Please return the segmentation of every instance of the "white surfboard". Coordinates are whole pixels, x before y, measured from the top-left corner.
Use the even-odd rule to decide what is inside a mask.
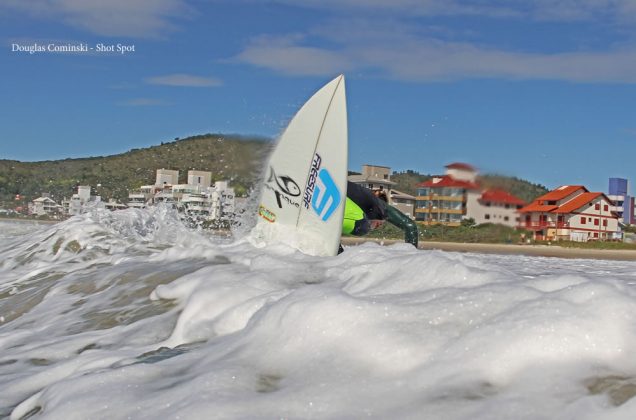
[[[281,136],[267,166],[258,210],[259,220],[256,227],[257,235],[267,243],[283,242],[311,255],[328,256],[337,254],[340,239],[346,194],[348,147],[347,118],[344,75],[340,75],[316,92],[302,107],[291,121]]]

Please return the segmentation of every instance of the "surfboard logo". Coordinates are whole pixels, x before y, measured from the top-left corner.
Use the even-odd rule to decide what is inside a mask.
[[[331,175],[327,169],[321,168],[322,158],[317,152],[312,162],[306,189],[304,193],[303,200],[305,208],[309,209],[310,205],[315,212],[320,216],[323,221],[327,221],[338,207],[342,200],[342,196]]]
[[[300,203],[289,197],[296,197],[300,196],[301,190],[297,183],[290,177],[285,175],[283,176],[279,176],[275,173],[274,168],[270,165],[270,176],[264,186],[265,187],[274,192],[277,204],[279,208],[283,209],[283,202],[300,209]],[[275,183],[275,187],[268,185]]]
[[[341,194],[334,181],[330,173],[325,169],[321,169],[318,176],[319,181],[315,187],[315,191],[312,201],[312,207],[316,213],[320,216],[323,221],[327,221],[338,207],[341,201]]]
[[[296,182],[292,178],[288,176],[279,176],[275,173],[274,168],[270,166],[270,176],[267,182],[271,182],[274,180],[278,187],[282,192],[286,194],[294,197],[299,196],[301,192],[300,188]]]
[[[260,205],[258,210],[258,214],[266,220],[271,223],[275,222],[276,221],[276,217],[275,213],[274,213],[262,205]]]

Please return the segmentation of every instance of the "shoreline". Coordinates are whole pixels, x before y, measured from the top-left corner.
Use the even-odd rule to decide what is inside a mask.
[[[498,244],[447,242],[421,241],[418,245],[419,250],[438,250],[448,252],[509,255],[518,255],[574,259],[590,259],[624,261],[636,261],[636,250],[614,250],[571,248],[566,248],[555,245]],[[341,243],[346,246],[356,246],[367,242],[371,242],[383,245],[390,245],[403,242],[402,240],[390,239],[347,237],[341,237]],[[0,221],[33,223],[38,224],[53,224],[61,222],[57,220],[44,220],[13,218],[0,218]]]
[[[521,255],[541,257],[568,258],[566,259],[591,259],[625,261],[636,261],[636,250],[608,250],[594,249],[566,248],[555,245],[539,245],[505,244],[466,243],[444,242],[420,242],[417,248],[423,250],[439,250],[449,252],[456,252],[486,254],[513,255]],[[372,242],[384,245],[389,245],[404,242],[400,240],[365,238],[360,238],[342,237],[342,245],[351,246],[359,245],[366,242]]]
[[[13,222],[24,222],[40,224],[55,224],[60,222],[62,220],[40,220],[36,219],[18,218],[0,217],[0,222],[4,221]]]

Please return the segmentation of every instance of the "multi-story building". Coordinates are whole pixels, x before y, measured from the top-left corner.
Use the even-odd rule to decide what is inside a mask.
[[[501,189],[488,189],[483,191],[480,195],[476,195],[471,192],[467,193],[467,205],[466,218],[473,218],[477,224],[490,223],[500,224],[515,227],[518,225],[520,220],[518,210],[527,204],[525,201]],[[476,202],[472,201],[476,198]]]
[[[161,203],[174,205],[180,211],[191,218],[199,219],[228,220],[233,216],[235,208],[235,198],[233,188],[229,187],[227,181],[218,181],[211,185],[212,176],[211,172],[191,170],[187,174],[188,184],[178,184],[179,172],[174,170],[159,169],[157,172],[155,185],[142,186],[139,190],[131,191],[129,195],[128,207],[142,208],[149,205]]]
[[[630,197],[629,192],[629,183],[627,179],[619,178],[610,178],[609,181],[608,198],[613,201],[613,206],[611,206],[611,210],[617,214],[619,218],[619,222],[623,224],[634,224],[634,202],[633,197]]]
[[[446,175],[435,176],[431,179],[418,185],[417,192],[416,219],[426,224],[442,224],[450,226],[459,226],[462,220],[472,218],[477,224],[492,223],[507,225],[513,227],[517,225],[518,221],[517,210],[524,205],[524,201],[503,190],[493,189],[483,191],[477,180],[477,169],[465,163],[453,163],[446,166]]]
[[[177,185],[179,182],[179,170],[170,170],[161,168],[156,171],[156,180],[155,185],[159,186],[172,185]]]
[[[440,176],[435,176],[430,180],[419,184],[417,190],[417,202],[415,211],[416,219],[426,224],[443,224],[451,226],[459,226],[467,211],[468,196],[472,194],[475,198],[471,201],[476,202],[476,196],[479,191],[479,187],[476,183],[464,180],[455,179],[447,174]]]
[[[63,210],[62,206],[56,203],[54,200],[47,196],[42,196],[32,201],[30,212],[38,216],[52,216],[61,214]]]
[[[363,186],[374,191],[381,191],[385,193],[387,198],[388,203],[410,217],[414,219],[415,197],[394,189],[396,183],[390,180],[391,167],[364,164],[362,167],[362,173],[348,176],[348,180],[352,182]]]
[[[65,211],[70,215],[77,215],[83,212],[86,205],[90,202],[101,202],[101,196],[91,195],[91,186],[77,186],[77,192],[73,194],[69,200],[65,198],[62,202],[62,205]]]
[[[388,202],[393,206],[408,216],[412,219],[416,218],[415,217],[415,209],[416,197],[402,192],[394,189],[392,189],[389,194],[389,198]]]
[[[211,186],[211,182],[212,174],[208,171],[203,171],[192,170],[188,171],[187,182],[188,185],[193,185],[200,186],[204,188],[207,188]]]
[[[363,186],[372,190],[382,190],[389,194],[392,188],[397,183],[390,181],[390,167],[364,164],[366,165],[362,165],[362,173],[360,174],[349,175],[348,180],[352,182]]]
[[[570,240],[577,241],[600,240],[618,240],[622,238],[617,215],[611,209],[613,202],[604,194],[600,192],[590,192],[583,186],[574,186],[564,185],[536,199],[531,203],[518,211],[522,216],[519,227],[533,231],[533,237],[537,240]]]

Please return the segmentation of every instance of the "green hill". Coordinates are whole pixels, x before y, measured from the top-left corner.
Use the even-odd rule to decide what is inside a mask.
[[[95,192],[105,198],[114,198],[127,202],[128,191],[143,185],[154,184],[157,168],[180,170],[180,182],[186,183],[187,171],[193,169],[212,172],[213,181],[228,179],[238,194],[245,193],[260,176],[261,166],[272,144],[267,140],[262,138],[207,134],[164,143],[160,145],[141,149],[133,149],[125,153],[110,156],[35,162],[24,162],[5,160],[0,160],[0,202],[5,203],[13,200],[16,194],[20,194],[26,200],[31,200],[45,193],[50,193],[52,198],[57,201],[72,196],[75,185],[89,185],[97,188]]]
[[[479,183],[485,188],[497,188],[505,190],[529,203],[538,197],[550,191],[544,186],[539,184],[535,184],[518,178],[492,174],[486,174],[479,176]]]
[[[193,169],[212,172],[213,181],[228,179],[239,195],[246,194],[260,178],[263,163],[273,144],[265,138],[215,134],[206,134],[163,143],[148,148],[136,149],[117,155],[52,161],[26,162],[0,160],[0,206],[11,207],[16,194],[21,194],[24,203],[38,197],[43,193],[49,193],[53,199],[59,202],[65,197],[71,197],[76,185],[91,185],[104,199],[113,198],[126,202],[129,191],[144,185],[154,184],[157,169],[163,168],[180,170],[180,183],[186,183],[187,171]],[[485,187],[501,187],[528,202],[547,191],[545,187],[516,178],[494,175],[481,175],[478,180]],[[393,172],[391,180],[397,183],[395,189],[416,196],[416,185],[429,179],[431,175],[420,174],[415,171]]]

